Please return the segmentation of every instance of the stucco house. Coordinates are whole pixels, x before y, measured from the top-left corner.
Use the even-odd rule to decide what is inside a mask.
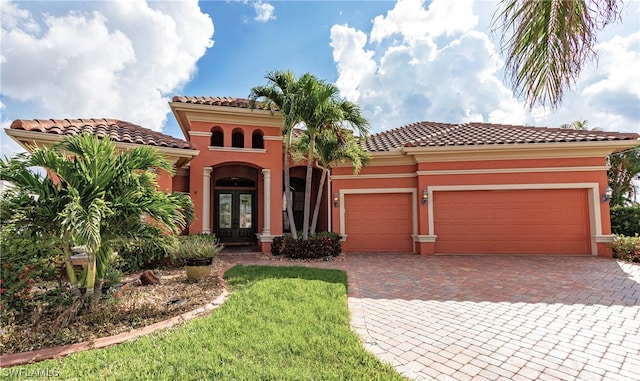
[[[456,124],[420,122],[375,134],[361,142],[372,155],[370,163],[356,176],[348,163],[335,166],[323,191],[318,229],[339,232],[344,238],[343,248],[348,252],[395,252],[425,254],[528,254],[611,255],[607,244],[612,239],[608,203],[603,197],[607,184],[607,155],[640,144],[638,134],[475,123]],[[191,97],[176,96],[169,104],[184,135],[184,140],[115,119],[15,120],[6,133],[23,146],[54,143],[64,136],[89,131],[100,136],[109,136],[122,149],[142,144],[155,146],[175,164],[176,176],[160,173],[160,185],[164,190],[189,192],[197,209],[197,218],[189,228],[190,233],[214,233],[226,244],[259,244],[262,250],[269,250],[273,237],[288,231],[283,212],[283,140],[280,130],[283,118],[277,113],[261,109],[251,110],[246,99],[215,97]],[[301,227],[306,164],[291,162],[291,182],[294,214]],[[314,175],[314,193],[320,176],[319,169]]]

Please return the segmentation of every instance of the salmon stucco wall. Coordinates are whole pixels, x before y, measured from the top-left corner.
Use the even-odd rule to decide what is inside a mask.
[[[381,165],[382,160],[376,162],[376,158],[358,175],[352,175],[348,167],[336,168],[332,174],[332,193],[346,193],[370,189],[374,192],[386,192],[395,189],[405,191],[413,187],[417,206],[414,212],[416,218],[414,252],[429,255],[438,253],[438,238],[434,230],[434,216],[429,214],[439,211],[443,205],[438,203],[438,195],[448,191],[464,192],[487,190],[503,191],[515,198],[533,199],[543,194],[549,194],[547,207],[541,205],[540,210],[545,211],[550,221],[554,219],[571,220],[574,216],[577,221],[586,214],[583,231],[588,237],[584,244],[593,255],[610,256],[611,252],[606,242],[611,233],[608,203],[599,201],[600,195],[607,186],[606,162],[604,157],[533,158],[478,160],[439,160],[431,155],[430,161],[416,160],[416,164]],[[578,192],[567,194],[569,201],[583,193],[584,198],[577,202],[582,206],[571,209],[556,208],[553,197],[559,197],[563,188],[572,189],[582,189],[584,193]],[[341,208],[332,208],[332,230],[344,233],[345,226],[341,226]],[[378,221],[383,221],[392,217],[383,210],[377,210]],[[555,211],[561,214],[563,210],[572,210],[581,215],[576,216],[554,215]],[[513,228],[514,233],[518,232],[520,239],[528,234]],[[347,235],[344,247],[349,251],[350,243]],[[517,239],[505,233],[504,240]],[[556,248],[548,252],[563,252],[562,248]],[[424,192],[428,198],[428,202],[422,203]],[[376,202],[372,202],[371,209],[377,208]],[[545,193],[538,189],[549,189]],[[531,247],[537,247],[532,240]]]

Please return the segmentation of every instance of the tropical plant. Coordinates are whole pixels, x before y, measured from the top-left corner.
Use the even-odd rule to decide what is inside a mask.
[[[304,132],[308,137],[307,166],[305,190],[303,229],[303,239],[307,240],[309,233],[312,177],[315,152],[316,137],[325,131],[330,131],[337,135],[343,134],[343,129],[353,129],[362,137],[366,137],[369,131],[369,123],[362,114],[359,105],[341,98],[337,87],[333,84],[327,83],[307,73],[298,80],[298,90],[294,95],[292,106],[295,115],[298,115],[305,128]]]
[[[623,1],[613,0],[557,0],[551,1],[529,0],[502,0],[493,20],[493,25],[501,30],[502,53],[506,53],[506,75],[510,76],[513,89],[519,96],[524,95],[529,106],[550,104],[555,109],[561,102],[565,91],[575,83],[585,63],[596,58],[595,46],[597,42],[597,33],[607,25],[619,19],[621,12],[619,5]]]
[[[291,71],[274,71],[266,74],[267,85],[253,87],[250,92],[249,99],[249,105],[251,109],[256,108],[259,102],[261,108],[271,110],[272,112],[279,111],[283,118],[283,124],[281,130],[284,140],[285,146],[283,158],[285,201],[286,199],[287,216],[292,233],[297,239],[297,232],[293,212],[293,202],[291,193],[290,176],[290,149],[293,129],[295,125],[299,123],[300,119],[292,110],[294,95],[297,90],[297,81],[294,75]]]
[[[349,160],[353,168],[353,173],[357,174],[370,158],[370,153],[360,145],[358,138],[354,136],[352,131],[343,129],[336,135],[336,131],[328,130],[323,131],[316,136],[315,149],[315,157],[316,165],[322,169],[322,173],[318,187],[317,195],[310,230],[310,234],[315,233],[318,219],[322,195],[322,191],[327,177],[333,165],[337,163],[341,163]],[[293,152],[294,160],[301,160],[304,153],[308,152],[309,139],[309,135],[303,135],[296,143],[293,148]]]
[[[636,189],[633,182],[640,174],[640,145],[631,149],[610,154],[607,159],[610,167],[608,171],[608,182],[612,189],[612,198],[610,204],[613,206],[631,204],[635,198]],[[563,124],[559,128],[578,130],[587,130],[598,131],[599,127],[588,129],[588,120],[577,120],[569,124]]]
[[[613,190],[611,202],[611,205],[625,205],[631,203],[634,197],[636,190],[633,182],[640,174],[640,145],[629,150],[613,153],[608,157],[610,168],[608,172],[608,178],[609,184]]]
[[[563,124],[559,127],[562,129],[585,130],[589,130],[588,125],[588,121],[586,120],[577,120],[569,124]]]
[[[70,246],[75,245],[85,246],[88,254],[88,262],[86,274],[82,280],[87,289],[86,298],[90,300],[108,268],[111,254],[111,241],[122,235],[134,235],[149,223],[158,224],[169,232],[176,233],[184,229],[193,217],[193,205],[188,195],[178,193],[168,194],[158,190],[157,171],[162,170],[172,173],[171,165],[156,148],[144,146],[119,153],[114,144],[106,137],[101,139],[94,135],[87,133],[66,138],[51,148],[33,148],[31,154],[20,154],[12,159],[0,161],[0,179],[13,182],[18,193],[33,195],[30,202],[22,196],[22,202],[29,206],[28,215],[31,219],[25,223],[25,227],[46,230],[62,238],[65,253],[64,258],[70,282],[75,289],[79,286],[70,259]],[[47,171],[48,177],[32,172],[30,167],[42,167]]]

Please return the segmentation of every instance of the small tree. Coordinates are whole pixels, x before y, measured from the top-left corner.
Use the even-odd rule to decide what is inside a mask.
[[[144,230],[148,222],[162,226],[169,233],[177,233],[186,227],[194,216],[193,205],[188,195],[180,193],[169,194],[158,190],[157,173],[161,169],[172,173],[171,165],[156,148],[144,146],[119,153],[114,144],[108,139],[86,133],[81,135],[66,138],[52,148],[34,148],[32,153],[19,155],[9,160],[0,160],[0,179],[13,182],[17,194],[32,194],[31,201],[23,200],[29,208],[27,215],[29,220],[24,223],[25,227],[45,230],[61,237],[64,243],[65,261],[70,282],[75,290],[79,286],[71,262],[70,245],[85,245],[88,255],[87,275],[81,280],[87,288],[86,299],[93,299],[94,287],[98,288],[108,267],[112,240],[119,235],[133,235]],[[30,167],[43,167],[49,175],[45,177],[31,171]]]
[[[305,127],[304,133],[308,136],[307,167],[305,191],[303,230],[303,239],[308,239],[311,201],[311,190],[316,137],[326,131],[331,131],[335,134],[339,134],[341,129],[349,128],[357,131],[360,136],[365,137],[369,130],[369,121],[362,115],[360,107],[354,103],[340,98],[338,88],[334,85],[320,80],[310,74],[305,74],[300,78],[297,92],[292,106]]]

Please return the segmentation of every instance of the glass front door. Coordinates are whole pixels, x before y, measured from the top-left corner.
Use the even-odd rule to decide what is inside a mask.
[[[216,194],[216,235],[222,243],[238,243],[255,242],[256,238],[255,236],[256,230],[255,223],[256,219],[255,206],[255,192],[251,191],[218,191]]]

